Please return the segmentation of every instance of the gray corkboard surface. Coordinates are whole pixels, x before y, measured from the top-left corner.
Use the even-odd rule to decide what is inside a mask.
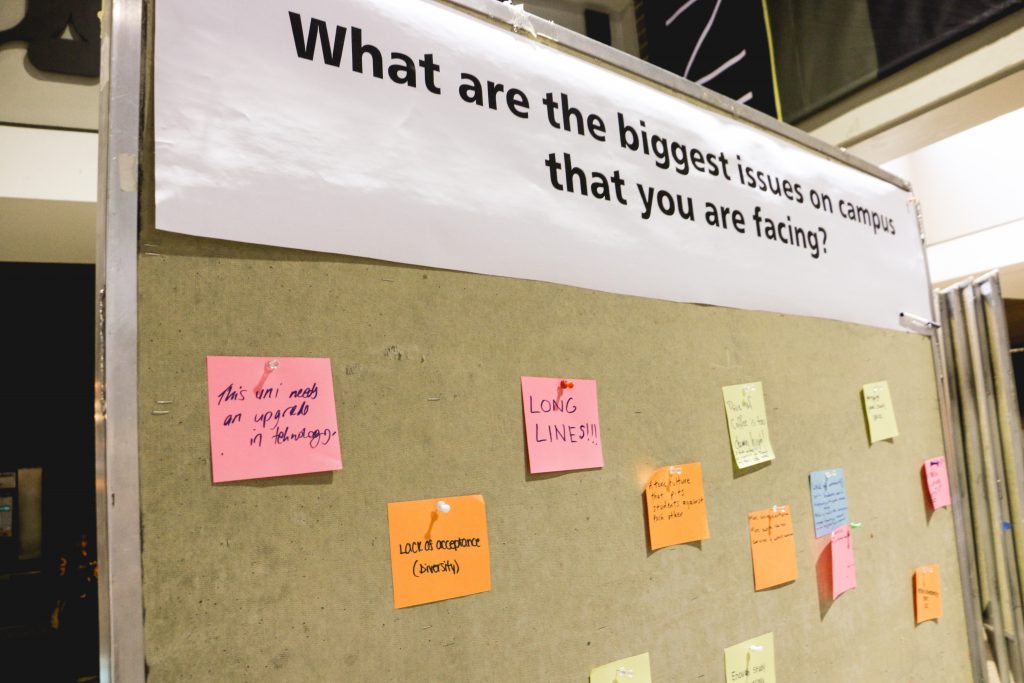
[[[922,460],[943,452],[930,345],[925,337],[829,321],[627,297],[549,284],[181,237],[145,230],[139,268],[140,440],[146,655],[150,681],[585,681],[592,666],[650,651],[654,681],[723,681],[723,647],[773,630],[779,682],[968,681],[970,673],[953,526],[949,509],[928,514],[920,471]],[[206,355],[314,356],[331,358],[344,465],[340,472],[220,485],[211,484],[205,365]],[[476,493],[486,499],[493,586],[488,593],[399,610],[392,606],[386,503]],[[605,468],[531,477],[526,470],[520,375],[590,377],[598,381]],[[647,476],[659,465],[702,462],[711,539],[648,552],[642,495]],[[807,473],[829,467],[845,467],[857,559],[858,588],[831,602],[819,589],[819,555],[825,543],[814,538]],[[773,504],[793,505],[799,579],[773,590],[754,593],[745,515]],[[733,468],[720,387],[762,380],[777,461],[740,473]],[[890,383],[901,436],[869,446],[859,391],[863,383],[884,379]],[[941,565],[944,618],[915,627],[911,583],[915,565]],[[173,400],[167,415],[153,415],[158,400]]]

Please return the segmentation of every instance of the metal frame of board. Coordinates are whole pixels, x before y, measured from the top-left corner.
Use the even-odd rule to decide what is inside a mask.
[[[147,10],[151,6],[143,0],[104,0],[102,18],[101,98],[97,256],[97,313],[95,382],[97,531],[100,566],[100,681],[145,681],[138,433],[138,378],[137,267],[138,263],[140,144],[143,122],[143,90]],[[595,61],[607,67],[681,94],[696,102],[906,190],[911,186],[904,180],[790,126],[614,48],[495,0],[447,0],[444,4]],[[977,598],[970,575],[964,565],[966,543],[959,509],[954,506],[964,599],[969,616]],[[941,354],[935,351],[947,453],[953,434]],[[968,632],[975,681],[982,681],[980,634],[969,617]]]

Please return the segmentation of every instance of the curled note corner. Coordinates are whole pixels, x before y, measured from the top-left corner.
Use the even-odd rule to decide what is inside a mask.
[[[536,39],[538,35],[532,23],[533,15],[527,12],[523,4],[514,4],[509,0],[504,0],[504,4],[509,7],[512,17],[512,28],[514,32],[526,32]]]

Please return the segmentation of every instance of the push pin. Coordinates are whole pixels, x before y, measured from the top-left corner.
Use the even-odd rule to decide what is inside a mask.
[[[560,383],[560,388],[565,389],[571,389],[574,387],[574,383],[571,381],[562,379]]]
[[[623,675],[629,678],[634,678],[634,669],[625,667],[620,667],[616,669],[616,675]]]
[[[760,652],[764,650],[764,646],[760,645],[750,645],[750,650],[754,652]]]
[[[678,466],[669,466],[668,470],[669,474],[681,474],[682,472],[682,468]]]
[[[437,510],[442,513],[446,513],[450,512],[451,508],[450,504],[449,504],[442,500],[438,500],[436,504]]]
[[[272,372],[279,368],[280,364],[279,360],[268,360],[265,366],[266,370]]]

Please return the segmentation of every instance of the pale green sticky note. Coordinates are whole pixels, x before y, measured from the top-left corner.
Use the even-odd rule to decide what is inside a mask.
[[[741,469],[775,459],[769,437],[762,382],[756,382],[722,387],[732,448],[737,467]]]
[[[724,650],[725,654],[726,679],[727,683],[776,683],[773,634],[770,632],[757,637],[729,647]]]
[[[589,679],[590,683],[651,683],[651,677],[649,653],[638,655],[616,661],[594,668],[590,673]]]
[[[880,441],[898,436],[898,430],[887,380],[863,385],[862,390],[863,401],[869,429],[869,439],[872,444]]]

